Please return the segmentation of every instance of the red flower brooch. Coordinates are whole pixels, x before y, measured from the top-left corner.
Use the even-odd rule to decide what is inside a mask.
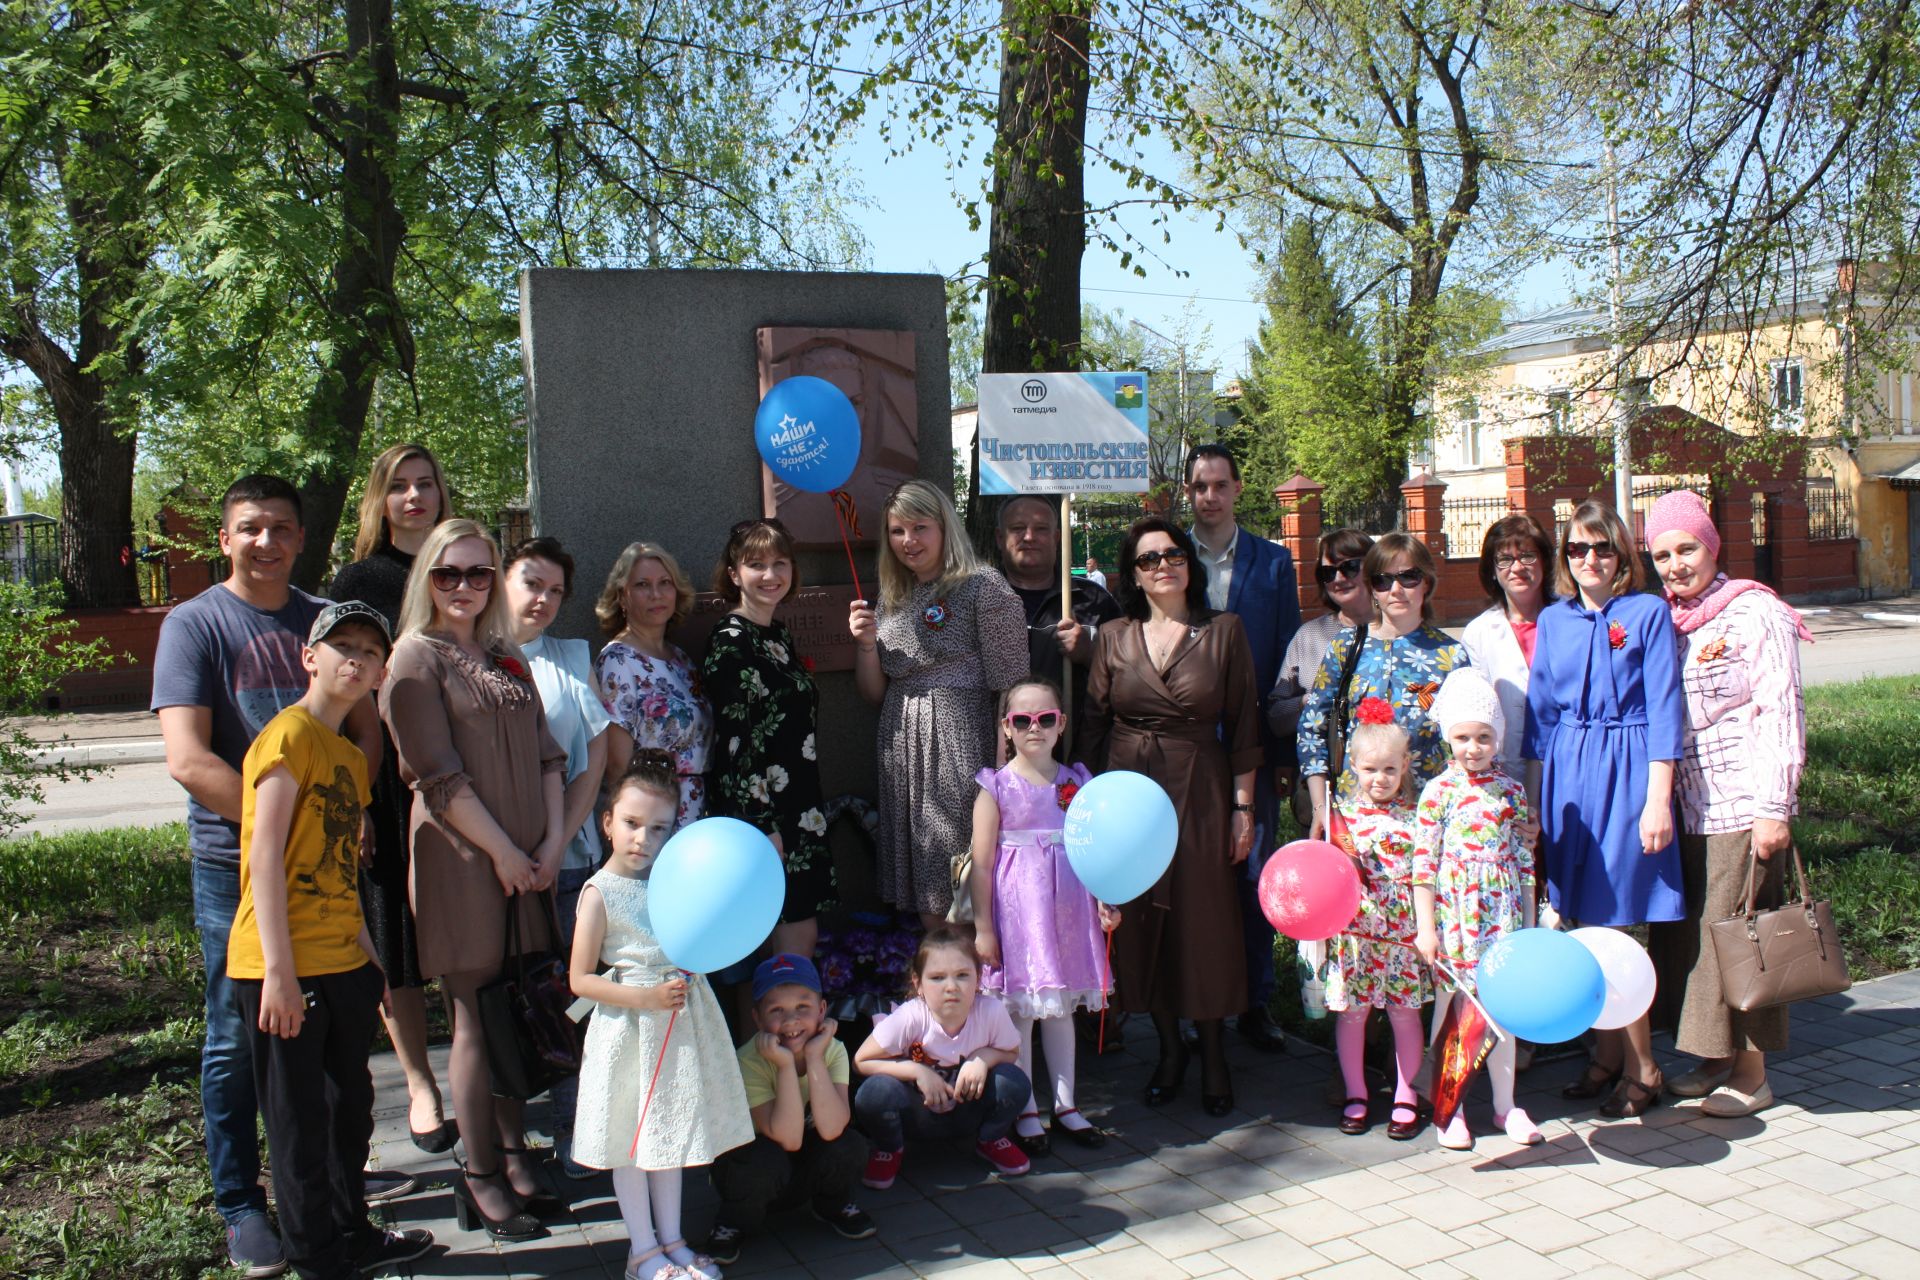
[[[496,660],[496,665],[508,674],[523,681],[530,681],[530,676],[528,669],[520,660],[509,655],[497,655]]]
[[[1627,642],[1627,632],[1622,624],[1616,621],[1610,623],[1608,627],[1608,635],[1610,646],[1616,650],[1624,649]]]
[[[816,668],[815,661],[812,657],[803,655],[800,659],[801,666],[806,672],[810,673],[814,672]]]
[[[1377,697],[1367,697],[1361,701],[1356,710],[1356,718],[1359,723],[1379,725],[1392,724],[1394,719],[1392,706],[1387,700]]]
[[[1057,785],[1056,790],[1059,807],[1063,810],[1067,810],[1079,790],[1079,784],[1072,782],[1068,782]]]

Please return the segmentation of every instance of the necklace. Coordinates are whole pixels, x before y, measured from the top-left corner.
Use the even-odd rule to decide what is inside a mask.
[[[1143,628],[1143,634],[1147,642],[1150,660],[1156,669],[1164,672],[1173,650],[1177,647],[1182,636],[1192,629],[1186,624],[1178,624],[1169,639],[1156,647],[1154,633],[1151,628],[1153,624],[1145,624]],[[1161,634],[1166,634],[1163,626]]]

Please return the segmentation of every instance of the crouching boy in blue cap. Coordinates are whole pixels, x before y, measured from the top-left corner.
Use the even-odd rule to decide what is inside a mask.
[[[763,1228],[768,1211],[810,1202],[814,1216],[846,1239],[864,1239],[876,1233],[872,1221],[851,1199],[869,1153],[866,1139],[851,1127],[849,1055],[835,1036],[838,1024],[828,1017],[816,966],[805,956],[784,953],[763,961],[754,972],[751,988],[758,1034],[738,1049],[738,1059],[756,1134],[753,1143],[727,1151],[714,1162],[710,1175],[722,1203],[706,1251],[722,1265],[737,1259],[743,1237]]]

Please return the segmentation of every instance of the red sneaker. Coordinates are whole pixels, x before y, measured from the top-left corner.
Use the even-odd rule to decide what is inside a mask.
[[[904,1150],[885,1151],[877,1148],[871,1151],[862,1180],[866,1187],[876,1190],[886,1190],[893,1185],[901,1169]]]
[[[980,1142],[976,1144],[976,1153],[991,1163],[1001,1176],[1017,1176],[1028,1172],[1032,1166],[1030,1160],[1010,1138],[1004,1136],[992,1142]]]

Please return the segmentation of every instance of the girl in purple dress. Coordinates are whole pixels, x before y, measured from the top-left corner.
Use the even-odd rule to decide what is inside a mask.
[[[1052,681],[1025,678],[1003,694],[999,721],[1010,761],[998,770],[981,768],[973,819],[972,878],[976,946],[984,964],[983,989],[1002,997],[1020,1035],[1019,1068],[1032,1079],[1034,1023],[1038,1022],[1051,1075],[1054,1123],[1084,1148],[1103,1147],[1106,1135],[1083,1117],[1075,1105],[1075,1010],[1105,1008],[1110,969],[1102,954],[1102,931],[1118,924],[1118,916],[1097,902],[1074,874],[1061,840],[1066,810],[1075,792],[1091,775],[1082,764],[1063,764],[1055,757],[1062,730],[1061,694]],[[1014,1140],[1032,1157],[1050,1149],[1033,1098],[1017,1122]]]

